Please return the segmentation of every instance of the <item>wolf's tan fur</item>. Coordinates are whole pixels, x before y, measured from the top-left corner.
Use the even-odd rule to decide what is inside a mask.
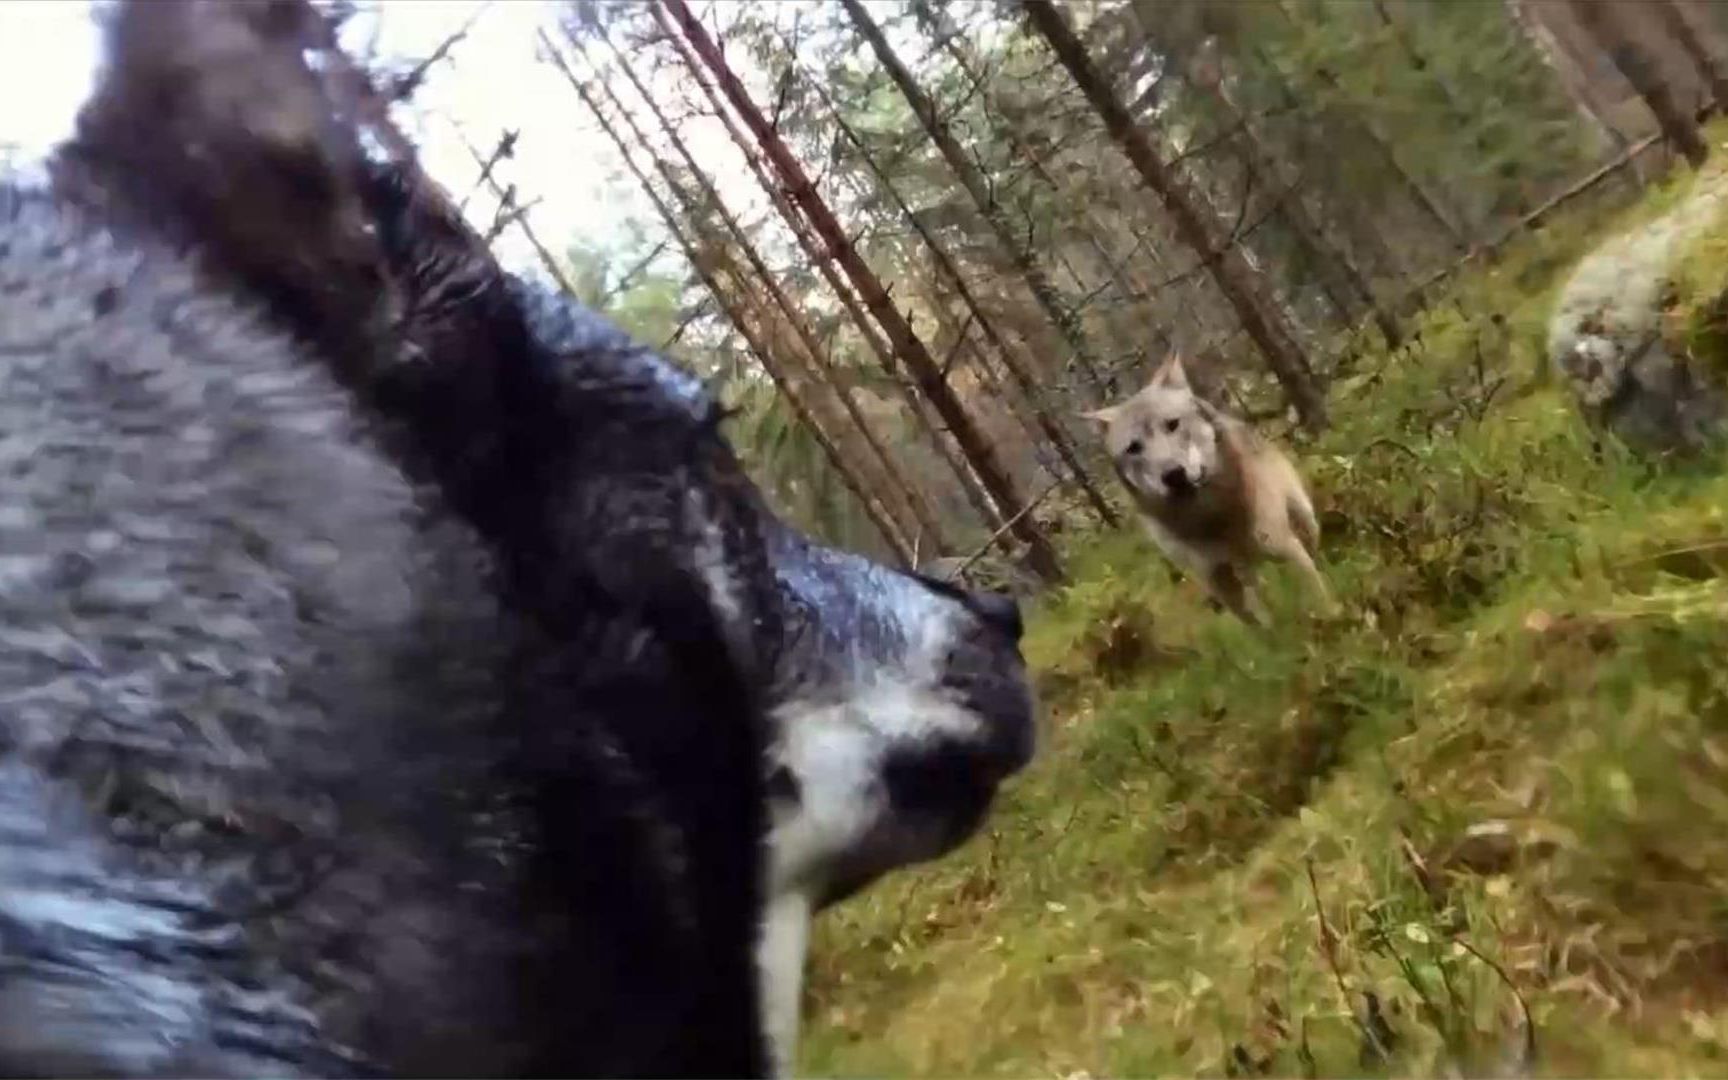
[[[1246,621],[1263,626],[1269,621],[1255,587],[1254,566],[1265,557],[1289,562],[1300,571],[1322,606],[1330,611],[1335,605],[1315,561],[1320,531],[1311,500],[1295,467],[1283,453],[1240,420],[1214,408],[1193,393],[1179,356],[1170,358],[1155,373],[1146,387],[1121,403],[1086,415],[1101,425],[1114,467],[1134,500],[1143,524],[1159,548],[1221,603]]]

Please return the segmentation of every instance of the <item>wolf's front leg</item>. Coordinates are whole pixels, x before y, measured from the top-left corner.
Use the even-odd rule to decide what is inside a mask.
[[[1306,547],[1294,535],[1283,538],[1283,542],[1272,545],[1267,552],[1273,557],[1291,564],[1300,572],[1307,586],[1323,613],[1330,615],[1338,613],[1339,606],[1331,593],[1326,581]]]
[[[1255,588],[1251,572],[1232,563],[1223,562],[1214,565],[1205,577],[1205,581],[1216,598],[1246,623],[1264,629],[1270,627],[1270,618]]]

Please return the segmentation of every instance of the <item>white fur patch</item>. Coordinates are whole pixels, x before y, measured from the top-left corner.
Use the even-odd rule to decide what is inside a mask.
[[[690,518],[700,524],[695,557],[698,568],[709,591],[711,604],[724,616],[728,625],[735,625],[741,617],[743,606],[740,596],[740,587],[728,564],[725,543],[719,527],[705,505],[700,490],[692,489],[686,495]]]
[[[763,1021],[775,1075],[788,1075],[794,1070],[800,1019],[802,984],[813,905],[808,893],[796,889],[777,894],[770,900],[763,923],[758,953]]]
[[[941,662],[958,631],[958,610],[909,581],[918,592],[905,598],[919,609],[905,620],[905,651],[888,664],[858,652],[836,683],[806,686],[771,710],[775,742],[770,750],[771,766],[786,768],[795,778],[799,798],[772,806],[768,898],[758,956],[763,982],[764,1023],[778,1072],[788,1073],[795,1062],[804,963],[815,899],[834,867],[886,825],[892,810],[882,770],[890,754],[938,739],[977,734],[985,721],[960,705],[939,684]],[[907,851],[908,862],[934,853]]]
[[[772,710],[775,740],[769,754],[774,764],[787,768],[797,780],[800,795],[796,806],[777,808],[771,828],[771,896],[786,888],[804,888],[821,879],[823,871],[859,843],[891,813],[882,773],[888,754],[923,742],[974,734],[982,722],[937,685],[936,662],[953,636],[950,624],[928,626],[898,678],[882,671],[865,674],[849,691],[835,695],[827,688],[815,688],[823,696],[791,700]]]

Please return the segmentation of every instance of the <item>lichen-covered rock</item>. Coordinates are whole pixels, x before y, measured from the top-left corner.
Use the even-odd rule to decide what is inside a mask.
[[[1728,177],[1716,176],[1706,181],[1679,207],[1653,222],[1602,245],[1582,261],[1563,290],[1549,327],[1549,356],[1574,393],[1588,422],[1611,432],[1636,451],[1653,454],[1692,454],[1721,443],[1728,430],[1728,397],[1718,376],[1692,357],[1684,335],[1669,332],[1667,314],[1677,301],[1676,272],[1684,256],[1701,231],[1728,228],[1723,209],[1728,205]]]

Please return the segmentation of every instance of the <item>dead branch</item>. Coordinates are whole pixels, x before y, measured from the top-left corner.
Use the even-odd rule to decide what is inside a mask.
[[[571,298],[577,298],[577,291],[566,273],[547,247],[542,243],[524,213],[516,218],[516,223],[534,250],[543,267],[564,295]],[[482,167],[483,175],[493,193],[506,205],[514,204],[514,194],[485,170],[486,160],[458,128],[457,135],[476,162]]]
[[[1527,1075],[1536,1060],[1538,1049],[1535,1023],[1527,1001],[1517,985],[1501,965],[1486,955],[1461,937],[1455,937],[1453,941],[1491,969],[1508,988],[1520,1008],[1523,1022],[1523,1038],[1518,1071],[1518,1075]]]
[[[1016,524],[1042,502],[1064,482],[1060,478],[1053,481],[1041,492],[1029,501],[1017,512],[997,529],[985,543],[972,552],[947,576],[946,581],[956,581],[968,569],[981,558]]]
[[[652,262],[664,252],[670,242],[669,238],[658,242],[651,251],[623,273],[614,284],[606,289],[595,303],[596,307],[604,310],[612,299],[623,293],[637,277],[641,275]]]
[[[1409,291],[1405,299],[1418,298],[1435,285],[1452,276],[1473,262],[1496,255],[1510,240],[1523,231],[1539,226],[1542,220],[1564,204],[1594,188],[1605,179],[1631,164],[1635,158],[1661,141],[1664,136],[1659,132],[1639,140],[1609,162],[1544,202],[1511,225],[1493,240],[1476,247],[1452,263],[1435,271]]]
[[[465,207],[469,198],[482,187],[491,184],[496,167],[502,160],[513,159],[520,131],[507,128],[501,135],[493,150],[482,164],[481,171],[468,195],[464,197],[458,208]]]
[[[1338,937],[1327,918],[1321,898],[1312,858],[1306,858],[1305,865],[1307,878],[1316,909],[1317,923],[1321,952],[1349,1014],[1367,1042],[1382,1059],[1386,1056],[1387,1049],[1377,1033],[1359,1015],[1353,1003],[1337,957],[1337,947]]]
[[[493,0],[482,0],[458,29],[448,36],[426,57],[407,72],[393,80],[390,92],[391,97],[397,101],[407,100],[422,84],[434,65],[448,58],[455,46],[465,39],[482,14],[490,7]]]

